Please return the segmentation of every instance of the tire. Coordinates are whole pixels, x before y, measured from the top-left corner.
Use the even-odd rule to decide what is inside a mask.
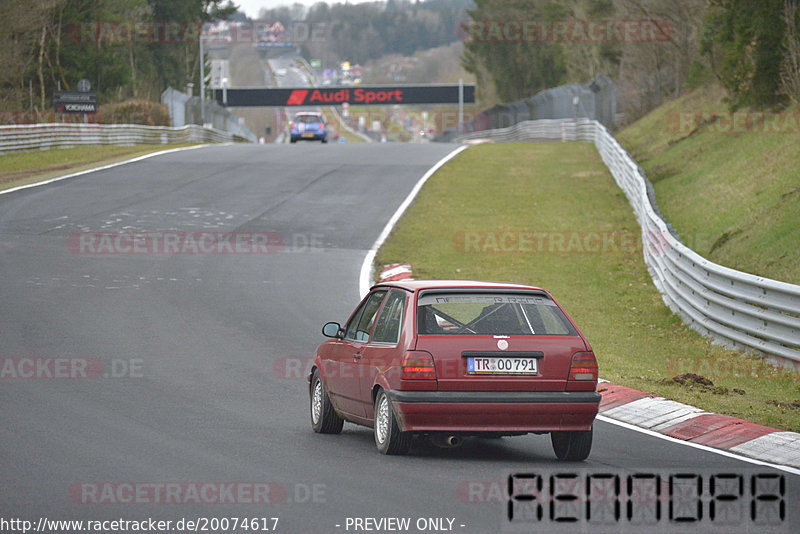
[[[312,427],[316,433],[331,434],[336,434],[341,433],[344,421],[335,411],[332,405],[318,370],[315,370],[312,378],[310,392],[310,412]]]
[[[583,461],[589,456],[592,445],[593,428],[588,431],[563,431],[551,432],[551,440],[554,451],[558,459],[564,461]]]
[[[326,144],[328,141],[326,137],[323,137],[321,140],[322,144]]]
[[[293,137],[291,138],[290,139],[290,143],[295,144],[297,141],[297,139]]]
[[[411,434],[400,431],[392,407],[391,403],[383,390],[380,390],[376,396],[375,405],[374,436],[376,445],[378,449],[382,454],[391,455],[402,455],[407,453],[410,448],[411,440]]]

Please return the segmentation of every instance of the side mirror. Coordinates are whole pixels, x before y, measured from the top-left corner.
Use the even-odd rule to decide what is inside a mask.
[[[322,330],[323,335],[330,338],[343,338],[343,334],[342,329],[339,323],[334,322],[330,322],[325,324]]]

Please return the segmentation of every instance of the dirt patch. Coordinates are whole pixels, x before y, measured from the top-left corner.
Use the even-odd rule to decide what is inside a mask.
[[[767,403],[778,407],[782,409],[800,410],[800,401],[787,402],[783,402],[775,400],[768,400]]]
[[[719,248],[723,246],[731,239],[743,233],[743,231],[739,229],[729,232],[724,232],[713,244],[710,249],[709,253],[712,253]]]
[[[727,387],[721,386],[715,386],[713,382],[708,378],[704,376],[691,373],[686,373],[665,381],[668,383],[678,384],[686,387],[717,395],[727,395],[731,393],[741,395],[745,395],[746,391],[736,388],[730,391]]]
[[[585,178],[602,176],[603,173],[599,171],[580,171],[582,172],[574,173],[572,176],[576,178]]]
[[[671,165],[664,164],[662,165],[657,165],[650,168],[647,172],[647,177],[650,182],[654,184],[658,182],[679,174],[679,170]]]
[[[682,385],[690,386],[713,387],[714,385],[712,381],[706,377],[692,373],[684,373],[686,374],[679,375],[672,378],[672,381]]]
[[[781,195],[782,200],[790,199],[789,198],[794,196],[800,194],[800,188],[797,188]]]

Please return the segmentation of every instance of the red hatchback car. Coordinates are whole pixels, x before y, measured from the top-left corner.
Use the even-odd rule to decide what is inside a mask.
[[[519,284],[458,281],[399,281],[375,285],[344,324],[326,323],[322,333],[329,338],[317,350],[309,378],[311,422],[316,433],[340,433],[345,421],[374,428],[376,447],[384,454],[405,454],[413,436],[424,436],[439,446],[457,446],[465,436],[494,437],[532,433],[549,433],[556,456],[562,460],[578,461],[586,459],[591,451],[593,422],[597,414],[601,396],[597,393],[598,365],[588,341],[547,290]]]

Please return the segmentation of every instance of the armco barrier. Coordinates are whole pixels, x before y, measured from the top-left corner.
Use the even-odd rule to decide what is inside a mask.
[[[0,126],[0,154],[20,150],[64,148],[82,145],[113,144],[119,145],[144,144],[174,144],[200,142],[230,142],[239,141],[248,142],[247,139],[220,130],[193,125],[173,128],[169,127],[115,124],[108,125],[100,124],[75,124],[53,123],[43,124]]]
[[[646,177],[633,159],[598,121],[580,120],[543,120],[522,122],[507,128],[474,133],[457,138],[462,141],[485,139],[497,141],[588,141],[594,143],[616,182],[625,193],[641,226],[644,258],[654,282],[668,307],[694,329],[720,343],[764,354],[770,361],[800,370],[800,286],[751,275],[718,265],[703,258],[680,242],[657,212],[648,197]]]

